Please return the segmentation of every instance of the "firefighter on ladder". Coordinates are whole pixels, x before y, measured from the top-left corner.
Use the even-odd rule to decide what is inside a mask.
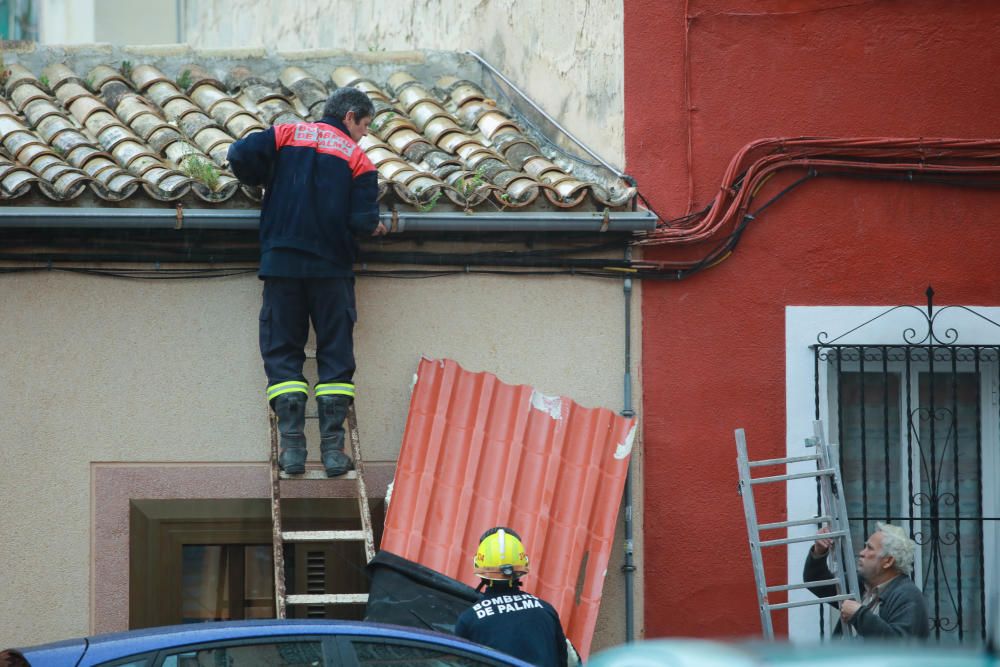
[[[267,399],[277,418],[280,440],[279,467],[289,475],[305,472],[306,446],[304,431],[305,409],[309,389],[302,372],[310,318],[315,329],[319,380],[314,389],[318,410],[322,461],[328,477],[341,475],[353,469],[354,463],[344,451],[344,421],[354,397],[353,327],[357,318],[353,269],[358,250],[353,235],[381,235],[387,233],[378,216],[377,171],[357,142],[366,134],[375,108],[365,93],[353,88],[340,88],[327,99],[320,122],[281,124],[238,140],[229,148],[228,159],[234,174],[243,184],[265,187],[260,219],[261,258],[259,276],[264,282],[262,307],[259,320],[260,347],[268,380]]]

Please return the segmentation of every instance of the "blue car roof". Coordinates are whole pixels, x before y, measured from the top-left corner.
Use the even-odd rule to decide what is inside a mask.
[[[122,657],[192,644],[246,638],[291,636],[307,634],[318,635],[348,635],[417,640],[477,653],[514,664],[523,664],[508,656],[450,635],[413,628],[373,623],[311,619],[212,622],[160,627],[94,636],[85,639],[88,645],[81,666],[117,659]],[[33,665],[66,664],[67,658],[77,659],[86,644],[84,638],[31,647],[17,650]]]

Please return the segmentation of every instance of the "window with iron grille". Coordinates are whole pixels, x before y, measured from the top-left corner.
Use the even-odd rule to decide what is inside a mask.
[[[794,453],[794,435],[803,429],[806,382],[811,382],[809,419],[823,420],[830,441],[840,445],[840,459],[854,546],[860,547],[881,521],[903,526],[918,545],[913,577],[926,598],[933,636],[942,641],[980,642],[986,638],[997,588],[1000,539],[1000,360],[1000,309],[948,306],[934,310],[932,290],[928,290],[927,307],[903,306],[886,309],[841,307],[788,308],[788,366],[789,454]],[[815,492],[789,492],[789,515],[812,494],[811,509],[816,509]],[[801,570],[801,554],[789,549],[789,571]],[[818,323],[848,331],[835,337],[810,326]],[[804,627],[805,611],[789,624]],[[830,628],[825,618],[820,621],[821,635]]]

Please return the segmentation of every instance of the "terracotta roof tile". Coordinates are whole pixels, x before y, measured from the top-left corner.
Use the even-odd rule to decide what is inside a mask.
[[[355,67],[340,66],[320,75],[321,67],[285,66],[274,80],[259,75],[251,60],[223,71],[196,62],[177,66],[178,75],[172,78],[153,63],[97,65],[82,73],[74,69],[73,62],[52,62],[36,72],[16,62],[8,66],[0,97],[0,200],[12,200],[36,192],[56,202],[72,202],[89,189],[99,199],[116,202],[143,194],[155,200],[172,201],[193,196],[208,204],[246,205],[260,199],[258,190],[241,186],[228,169],[225,156],[232,141],[271,125],[319,119],[328,94],[338,86],[353,86],[367,93],[376,105],[370,135],[360,142],[380,172],[380,198],[385,205],[429,206],[441,201],[462,209],[625,208],[635,193],[621,180],[576,176],[567,162],[559,164],[473,81],[445,75],[433,83],[419,80],[402,69],[377,82]]]
[[[504,384],[492,374],[467,372],[454,361],[424,359],[420,362],[399,458],[381,548],[475,586],[471,563],[482,531],[497,525],[508,525],[523,535],[532,568],[525,587],[556,606],[567,634],[584,657],[588,652],[597,616],[636,424],[634,420],[618,416],[606,409],[585,409],[568,398],[546,396],[530,387]]]

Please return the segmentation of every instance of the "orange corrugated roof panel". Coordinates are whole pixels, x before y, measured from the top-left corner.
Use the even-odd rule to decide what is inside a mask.
[[[496,525],[506,525],[521,534],[532,566],[524,587],[556,606],[567,635],[583,656],[587,656],[596,620],[635,430],[635,419],[620,417],[609,410],[584,408],[567,398],[544,395],[528,386],[505,384],[492,374],[467,372],[454,361],[421,359],[399,457],[381,548],[475,586],[478,582],[472,571],[472,561],[481,533]]]

